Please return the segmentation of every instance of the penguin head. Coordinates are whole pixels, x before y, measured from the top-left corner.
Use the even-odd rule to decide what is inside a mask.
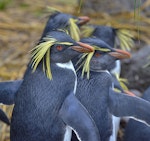
[[[124,49],[122,50],[129,50],[134,46],[134,42],[133,39],[135,38],[133,33],[130,30],[118,28],[114,28],[109,26],[90,25],[87,25],[83,27],[82,36],[85,37],[94,37],[98,38],[102,40],[112,47]]]
[[[114,47],[115,41],[115,36],[116,36],[114,28],[107,26],[91,25],[85,25],[83,28],[83,29],[82,33],[83,37],[94,37],[98,38],[102,40],[112,47]]]
[[[84,62],[83,69],[84,71],[89,73],[89,70],[94,71],[108,70],[111,66],[116,60],[121,59],[130,58],[130,54],[127,52],[119,49],[115,49],[111,47],[103,41],[97,38],[94,38],[90,37],[92,38],[87,38],[81,39],[81,42],[88,44],[94,47],[95,51],[90,53],[87,55],[80,57],[84,60],[81,60]]]
[[[50,63],[64,63],[68,62],[73,58],[85,52],[88,53],[93,51],[93,47],[84,43],[74,41],[66,32],[60,31],[51,31],[46,37],[42,38],[42,39],[36,47],[32,49],[32,57],[31,61],[33,70],[34,72],[39,64],[39,63],[43,63],[44,69],[45,71],[46,69],[47,76],[50,77]]]
[[[91,46],[81,42],[77,42],[73,40],[70,36],[63,32],[54,31],[50,33],[47,37],[55,37],[56,41],[55,44],[52,45],[50,54],[51,58],[50,58],[52,63],[65,63],[69,61],[75,57],[83,53],[88,53],[94,50]]]
[[[102,40],[112,47],[114,47],[115,41],[115,35],[116,37],[114,29],[112,27],[106,26],[96,26],[94,32],[93,30],[93,34],[92,35]]]
[[[56,21],[54,22],[60,24],[60,26],[67,27],[65,26],[69,26],[70,22],[69,24],[69,21],[71,18],[75,20],[75,23],[79,26],[81,26],[87,23],[90,19],[89,17],[85,16],[81,16],[77,17],[69,14],[59,12],[55,13],[51,16],[50,16],[49,20],[52,19],[54,20],[52,21]]]
[[[78,17],[68,14],[63,13],[56,11],[58,12],[56,12],[50,16],[48,20],[44,31],[42,37],[46,36],[47,33],[55,29],[61,29],[68,30],[70,34],[70,35],[74,40],[79,41],[80,38],[79,37],[80,31],[78,26],[80,26],[88,22],[89,21],[89,17],[85,16]]]

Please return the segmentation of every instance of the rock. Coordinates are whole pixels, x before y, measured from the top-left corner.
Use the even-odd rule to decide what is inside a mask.
[[[129,60],[124,60],[122,63],[122,71],[121,76],[127,78],[129,82],[128,88],[129,87],[131,89],[136,89],[142,92],[150,85],[150,66],[145,68],[144,67],[145,64],[150,63],[150,59],[148,59],[148,56],[150,56],[150,45],[143,47],[139,50],[136,52],[132,54],[132,58]]]
[[[114,1],[110,0],[87,0],[83,2],[82,7],[82,12],[85,14],[87,14],[91,12],[100,12],[113,13],[124,12],[134,10],[135,6],[135,0],[112,0]],[[136,0],[136,7],[140,4],[138,3],[142,4],[147,0]]]

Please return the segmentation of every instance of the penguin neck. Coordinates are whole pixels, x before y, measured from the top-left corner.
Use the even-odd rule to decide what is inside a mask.
[[[71,61],[70,61],[66,63],[56,63],[57,66],[64,69],[69,69],[73,71],[76,76],[76,73],[73,65]]]
[[[74,72],[75,78],[75,82],[74,91],[74,95],[76,93],[77,81],[77,76],[73,65],[71,61],[70,61],[66,63],[56,63],[57,66],[64,69],[68,69]]]

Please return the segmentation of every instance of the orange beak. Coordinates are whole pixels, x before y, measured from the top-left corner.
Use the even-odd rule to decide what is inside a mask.
[[[137,96],[135,94],[127,90],[124,91],[127,95],[132,96]]]
[[[114,49],[113,48],[114,52],[110,52],[109,54],[114,57],[119,58],[117,59],[122,59],[131,58],[131,54],[129,52],[118,49]]]
[[[85,24],[90,21],[90,18],[86,16],[82,16],[78,17],[79,21],[78,20],[78,25],[80,25],[80,26]]]
[[[94,51],[94,48],[91,46],[87,44],[80,42],[76,42],[80,45],[78,46],[71,46],[72,49],[77,51],[80,52],[85,53],[89,53]]]

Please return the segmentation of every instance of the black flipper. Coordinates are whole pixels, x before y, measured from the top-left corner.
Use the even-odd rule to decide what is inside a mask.
[[[10,125],[10,122],[6,114],[0,109],[0,120],[7,124],[8,125]]]
[[[119,117],[126,116],[130,116],[137,119],[138,120],[142,120],[144,122],[148,123],[150,126],[150,102],[147,101],[137,97],[131,96],[129,96],[123,93],[119,93],[114,91],[110,88],[109,93],[109,109],[112,114]]]
[[[73,93],[66,98],[62,106],[60,111],[60,115],[63,121],[69,126],[70,126],[77,135],[81,141],[100,141],[100,136],[97,128],[94,122],[87,111],[86,110],[83,106],[78,100]]]
[[[15,94],[19,88],[22,83],[23,80],[17,80],[15,81],[10,81],[4,82],[0,82],[0,103],[2,103],[8,105],[14,104],[14,100]]]

